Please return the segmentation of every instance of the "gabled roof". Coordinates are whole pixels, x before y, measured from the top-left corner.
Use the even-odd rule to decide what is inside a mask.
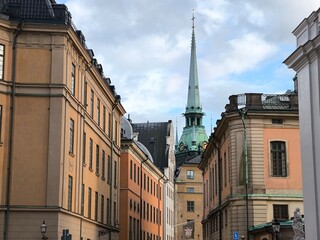
[[[172,122],[168,121],[169,122],[158,122],[136,123],[132,123],[133,132],[138,134],[138,141],[142,143],[150,152],[153,158],[154,164],[163,171],[167,166],[168,168],[168,163],[169,145],[167,145],[167,137],[170,136],[170,129]]]

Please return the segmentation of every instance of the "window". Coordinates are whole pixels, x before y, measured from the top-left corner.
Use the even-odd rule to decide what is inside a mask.
[[[68,210],[71,211],[72,211],[72,197],[73,181],[72,176],[69,176],[68,179]]]
[[[187,187],[187,192],[190,193],[194,193],[194,188],[192,187]]]
[[[108,157],[108,167],[107,171],[108,177],[107,175],[108,179],[107,177],[108,180],[109,185],[111,181],[111,159],[109,154]]]
[[[103,224],[104,220],[104,195],[101,195],[101,221]]]
[[[69,153],[72,153],[73,155],[74,151],[74,120],[72,119],[70,119],[70,140],[69,149]]]
[[[106,219],[107,217],[107,223],[110,224],[110,200],[111,199],[107,198],[107,214]]]
[[[134,162],[134,182],[136,182],[136,164]]]
[[[91,90],[90,101],[90,114],[93,119],[94,113],[94,94],[93,90]]]
[[[274,219],[283,220],[288,220],[289,218],[288,209],[288,205],[273,205],[273,211]]]
[[[86,185],[82,184],[81,195],[81,215],[85,214],[84,213],[84,205],[85,191],[84,193],[85,186]]]
[[[187,211],[190,212],[194,212],[194,201],[187,201]]]
[[[118,162],[114,161],[114,186],[116,189],[117,185],[117,163]]]
[[[111,133],[111,113],[109,113],[108,116],[108,134],[110,137]]]
[[[102,179],[105,180],[105,152],[106,151],[102,150]]]
[[[141,168],[137,167],[137,180],[138,186],[140,183],[140,169]]]
[[[99,175],[99,169],[100,171],[99,166],[99,159],[100,155],[99,157],[100,151],[99,145],[96,145],[96,175]]]
[[[85,81],[84,86],[84,104],[85,110],[87,107],[87,88],[88,86],[87,81]]]
[[[94,218],[96,222],[98,218],[98,192],[95,192],[95,213]]]
[[[130,178],[132,181],[133,177],[133,163],[131,159],[130,161]]]
[[[226,152],[224,152],[224,185],[226,188],[227,184],[227,161]]]
[[[117,205],[115,201],[114,203],[114,207],[113,211],[114,219],[113,218],[114,221],[114,225],[117,221]]]
[[[91,200],[92,196],[91,197],[92,193],[92,190],[89,186],[88,191],[88,218],[91,218],[91,202],[92,198]]]
[[[74,97],[75,94],[75,66],[76,65],[72,64],[71,79],[71,92]]]
[[[89,168],[92,169],[92,166],[93,162],[92,164],[93,158],[92,160],[93,156],[93,141],[90,137],[89,144]]]
[[[0,79],[2,80],[4,79],[3,74],[4,76],[4,45],[0,45]]]
[[[100,99],[97,99],[97,124],[100,125]]]
[[[192,170],[187,170],[187,179],[194,179],[194,171]]]
[[[103,129],[104,133],[106,130],[106,108],[107,107],[103,106]]]
[[[271,160],[272,176],[275,177],[286,177],[287,175],[287,166],[286,151],[286,147],[285,142],[281,141],[273,141],[270,143],[271,153]]]
[[[86,132],[84,132],[83,135],[83,147],[82,152],[83,156],[82,154],[82,160],[83,164],[86,164]]]
[[[272,119],[272,124],[283,124],[283,119]]]

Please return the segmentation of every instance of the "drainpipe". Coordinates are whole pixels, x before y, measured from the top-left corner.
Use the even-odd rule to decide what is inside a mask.
[[[113,228],[114,224],[112,224],[112,218],[111,220],[112,212],[114,212],[112,209],[114,204],[113,203],[112,196],[113,190],[112,192],[113,186],[113,160],[114,142],[114,132],[113,130],[114,124],[113,125],[114,120],[114,111],[117,106],[120,102],[120,97],[121,96],[117,95],[114,103],[113,103],[111,115],[111,146],[110,165],[111,174],[110,185],[110,205],[109,222],[110,226],[108,226]],[[113,230],[110,229],[109,232],[109,240],[111,240],[111,237]]]
[[[140,230],[139,232],[140,234],[139,239],[142,240],[142,232],[143,234],[142,229],[142,184],[143,186],[142,181],[142,167],[143,163],[144,163],[149,159],[147,155],[146,158],[146,159],[141,162],[140,165],[140,215],[139,213],[140,217],[140,227],[139,225]]]
[[[8,159],[7,175],[6,198],[6,207],[4,217],[4,227],[3,238],[4,240],[8,240],[9,215],[10,209],[10,202],[11,194],[10,196],[11,182],[11,176],[13,156],[13,148],[14,126],[15,108],[16,86],[16,63],[17,39],[21,32],[22,32],[24,25],[24,19],[21,19],[17,27],[18,31],[15,33],[13,41],[13,50],[12,71],[11,104],[10,109],[11,107],[10,118],[9,140]]]
[[[219,222],[219,240],[222,240],[222,224],[221,212],[222,198],[222,194],[221,177],[221,155],[219,143],[217,146],[214,142],[212,142],[215,148],[217,149],[218,153],[218,204]],[[218,144],[218,140],[216,139],[214,135],[212,135],[213,138]]]
[[[246,212],[246,229],[247,239],[249,240],[249,210],[248,201],[249,203],[248,196],[248,174],[249,176],[248,169],[248,158],[247,139],[247,134],[245,121],[245,117],[247,114],[247,109],[243,108],[241,109],[239,109],[239,114],[241,117],[242,122],[244,131],[244,148],[245,166],[245,186]]]

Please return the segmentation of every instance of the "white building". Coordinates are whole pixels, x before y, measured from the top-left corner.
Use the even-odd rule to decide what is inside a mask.
[[[320,83],[319,79],[320,75],[320,58],[319,54],[320,48],[320,36],[319,32],[320,28],[320,8],[316,11],[311,13],[311,15],[303,20],[293,32],[296,37],[297,49],[283,62],[290,68],[296,71],[297,75],[297,89],[299,92],[299,110],[300,124],[301,146],[302,162],[303,184],[303,189],[305,209],[305,217],[306,239],[320,239],[320,178],[318,173],[320,172],[320,150],[319,146],[320,140]]]

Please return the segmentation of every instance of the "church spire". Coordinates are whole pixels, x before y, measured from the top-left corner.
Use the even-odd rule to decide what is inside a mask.
[[[184,115],[185,119],[185,126],[182,133],[176,153],[176,160],[178,157],[177,163],[181,163],[182,159],[187,155],[190,156],[196,154],[198,154],[203,151],[206,145],[208,138],[204,127],[202,121],[203,115],[202,108],[200,102],[200,98],[198,77],[197,66],[196,54],[195,31],[195,17],[193,12],[192,21],[192,29],[191,50],[190,67],[189,72],[188,95],[187,104]]]
[[[197,113],[201,113],[202,111],[200,101],[199,85],[198,80],[197,64],[196,53],[195,31],[195,17],[193,12],[192,23],[192,30],[191,51],[190,65],[189,74],[189,78],[188,97],[187,102],[186,113],[193,112]]]

